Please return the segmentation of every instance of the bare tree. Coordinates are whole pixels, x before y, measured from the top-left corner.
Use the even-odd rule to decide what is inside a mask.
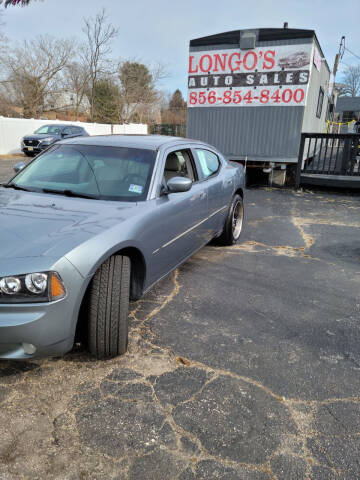
[[[0,12],[0,57],[4,54],[6,50],[7,40],[4,32],[3,31],[4,23],[2,20],[2,12]]]
[[[70,91],[74,99],[73,104],[75,116],[75,120],[78,120],[79,113],[82,108],[83,104],[88,100],[86,94],[89,89],[89,83],[90,77],[89,72],[87,66],[82,62],[72,62],[65,67],[64,74],[64,85],[66,89]]]
[[[358,96],[360,93],[360,65],[353,66],[349,65],[346,69],[343,75],[342,82],[341,86],[342,86],[341,94],[349,96]]]
[[[4,7],[13,6],[18,6],[16,5],[23,6],[28,6],[31,0],[0,0],[0,5],[4,4],[6,6]]]
[[[110,62],[109,57],[111,53],[111,44],[118,34],[118,29],[111,24],[107,22],[107,16],[104,8],[93,18],[84,19],[83,33],[86,35],[86,42],[83,48],[81,56],[88,68],[89,78],[89,88],[90,114],[92,121],[94,117],[95,86],[98,79],[109,74],[110,66]]]
[[[68,63],[73,53],[74,42],[70,40],[60,40],[47,36],[40,36],[33,40],[29,41],[25,41],[19,46],[12,48],[7,54],[2,57],[1,67],[2,73],[6,77],[1,80],[2,87],[5,88],[9,95],[17,104],[23,108],[24,116],[29,117],[36,116],[42,113],[44,106],[46,96],[51,92],[56,91],[60,73]]]
[[[169,77],[169,73],[165,67],[161,62],[157,62],[150,67],[150,70],[152,77],[154,85],[156,85],[162,80],[168,77]]]
[[[334,87],[337,93],[338,98],[339,97],[347,95],[346,94],[346,86],[344,84],[340,83],[335,83]]]

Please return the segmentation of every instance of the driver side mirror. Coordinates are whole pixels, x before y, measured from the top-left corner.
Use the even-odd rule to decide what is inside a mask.
[[[169,193],[172,193],[185,192],[190,190],[192,186],[192,180],[186,177],[173,177],[167,181],[167,189]]]
[[[15,164],[13,168],[14,172],[17,173],[23,169],[26,165],[26,163],[24,162],[19,162]]]

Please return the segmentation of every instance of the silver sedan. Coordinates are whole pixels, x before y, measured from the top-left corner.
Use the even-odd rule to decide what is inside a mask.
[[[0,212],[1,232],[0,255],[0,357],[17,359],[63,354],[71,349],[77,332],[82,332],[82,338],[91,353],[101,359],[126,353],[128,338],[128,311],[130,299],[137,300],[156,283],[214,238],[223,245],[231,245],[239,239],[243,222],[244,173],[242,166],[230,162],[212,146],[192,140],[158,136],[100,136],[78,138],[61,141],[37,157],[28,165],[16,165],[17,174],[7,183],[0,186]]]

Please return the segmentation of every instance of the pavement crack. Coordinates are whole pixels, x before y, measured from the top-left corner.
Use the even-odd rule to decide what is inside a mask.
[[[57,427],[57,421],[59,417],[60,416],[58,416],[54,418],[52,422],[53,428],[52,432],[51,433],[53,438],[53,442],[56,446],[60,446],[60,442],[58,437],[57,434],[58,425]]]
[[[293,247],[289,245],[270,245],[255,241],[248,241],[241,244],[232,246],[223,250],[227,253],[236,253],[236,251],[243,251],[247,253],[259,253],[268,251],[274,253],[279,256],[286,256],[291,258],[296,257],[301,257],[316,261],[324,261],[324,260],[305,254],[306,247]]]
[[[139,336],[142,337],[146,327],[146,331],[151,334],[151,340],[146,339],[147,343],[152,346],[152,341],[155,337],[155,335],[147,324],[147,322],[161,311],[177,296],[179,292],[181,287],[178,280],[179,274],[178,268],[173,273],[173,288],[171,292],[167,295],[163,301],[147,314],[143,320],[141,320],[137,330],[138,330]],[[140,321],[139,320],[136,315],[142,305],[141,300],[134,310],[130,312],[129,317],[136,321]]]
[[[204,370],[209,374],[216,375],[209,379],[207,383],[209,383],[214,380],[215,376],[217,377],[221,375],[224,376],[228,376],[240,380],[257,387],[264,391],[273,398],[282,403],[285,401],[285,397],[279,395],[275,393],[269,388],[264,385],[260,382],[251,378],[234,373],[227,370],[220,369],[215,367],[211,367],[201,362],[190,360],[192,365]]]
[[[0,453],[0,463],[5,465],[11,463],[17,458],[16,449],[18,445],[18,441],[16,437],[14,437],[5,447]]]
[[[346,432],[346,427],[342,421],[335,415],[329,407],[329,405],[326,405],[324,406],[326,410],[333,419],[334,417],[334,419],[338,425],[340,425]]]
[[[304,231],[303,225],[307,224],[303,219],[299,217],[295,217],[293,212],[291,212],[291,220],[293,224],[298,230],[304,242],[305,246],[305,250],[307,250],[315,243],[315,239],[309,234]],[[314,220],[313,223],[315,223]]]
[[[145,318],[142,323],[142,325],[143,325],[154,316],[156,315],[162,310],[173,300],[175,296],[177,296],[181,288],[179,283],[178,280],[179,272],[177,268],[174,272],[173,279],[173,289],[171,292],[160,305],[154,308]]]

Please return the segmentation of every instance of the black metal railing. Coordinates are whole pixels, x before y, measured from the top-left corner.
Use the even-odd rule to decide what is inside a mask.
[[[314,133],[302,133],[301,138],[297,168],[296,185],[300,185],[302,175],[324,175],[339,176],[360,177],[360,152],[359,148],[360,138],[360,134],[336,134]]]
[[[149,130],[151,134],[155,134],[166,135],[171,136],[186,137],[186,125],[182,124],[153,124],[149,126]]]

